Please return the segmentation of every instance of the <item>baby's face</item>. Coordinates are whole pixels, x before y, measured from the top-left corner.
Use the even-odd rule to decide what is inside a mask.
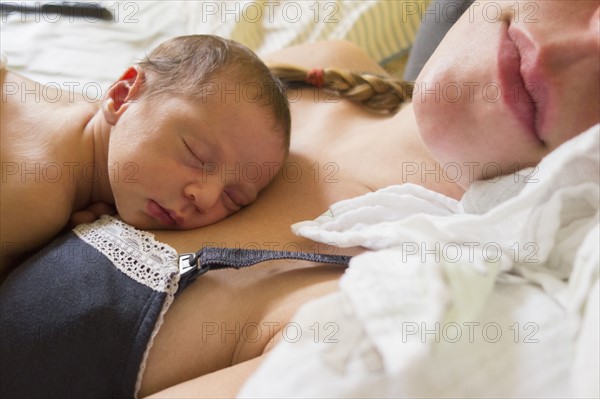
[[[127,109],[111,132],[109,147],[108,164],[114,198],[118,212],[125,222],[142,229],[191,229],[215,223],[254,201],[261,190],[267,186],[284,162],[286,153],[282,130],[275,128],[270,108],[245,101],[230,93],[223,99],[218,95],[209,95],[203,100],[193,100],[171,95],[149,100],[144,97]]]

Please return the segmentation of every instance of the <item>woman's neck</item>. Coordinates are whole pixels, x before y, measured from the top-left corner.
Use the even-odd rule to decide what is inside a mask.
[[[392,135],[400,138],[400,142],[405,151],[408,147],[408,157],[402,161],[399,168],[401,181],[420,185],[437,192],[456,199],[460,199],[464,193],[464,189],[453,179],[448,177],[444,165],[434,158],[425,144],[420,134],[419,126],[414,113],[413,103],[409,103],[404,105],[398,114],[393,116],[394,129]]]

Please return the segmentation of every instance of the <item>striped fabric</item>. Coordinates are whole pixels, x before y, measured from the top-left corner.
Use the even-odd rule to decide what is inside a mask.
[[[196,2],[188,30],[198,32],[211,33],[237,40],[254,50],[261,55],[293,45],[329,39],[344,39],[352,41],[367,51],[371,57],[383,64],[405,55],[410,48],[423,14],[430,0],[325,0],[315,1],[311,0],[295,1],[288,0],[272,1],[251,1],[245,0],[237,2]]]

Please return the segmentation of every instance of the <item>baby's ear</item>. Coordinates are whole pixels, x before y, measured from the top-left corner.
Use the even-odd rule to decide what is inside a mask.
[[[123,74],[118,81],[114,83],[108,91],[106,96],[103,101],[102,108],[103,113],[106,120],[109,124],[114,125],[125,111],[130,103],[134,102],[138,98],[145,79],[144,72],[137,66],[130,66]]]

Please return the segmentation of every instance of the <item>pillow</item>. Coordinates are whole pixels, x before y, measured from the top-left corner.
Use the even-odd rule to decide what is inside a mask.
[[[433,0],[426,11],[423,16],[422,23],[418,31],[404,71],[404,79],[408,81],[415,81],[422,68],[433,53],[445,35],[462,14],[467,10],[474,0]]]
[[[342,1],[249,1],[227,2],[194,2],[195,11],[190,22],[191,29],[198,33],[210,33],[230,38],[240,42],[262,55],[293,45],[330,39],[345,39],[355,43],[366,51],[371,57],[384,65],[408,53],[424,12],[430,0],[379,0],[373,1],[346,0]]]

